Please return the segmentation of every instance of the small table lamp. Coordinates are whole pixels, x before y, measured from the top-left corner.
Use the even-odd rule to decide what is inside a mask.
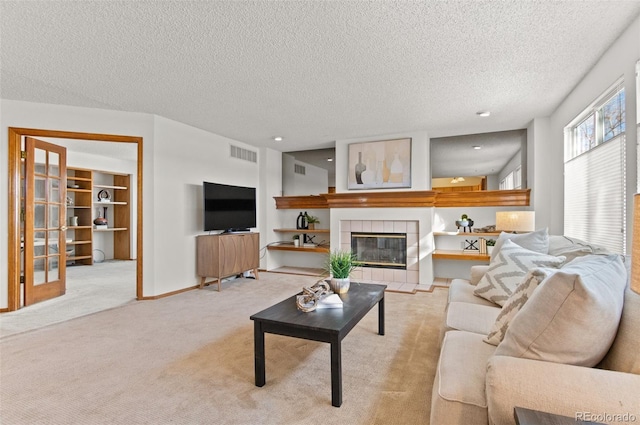
[[[527,232],[535,230],[535,211],[503,211],[501,212],[496,212],[496,230],[501,231],[518,233],[516,232]]]
[[[630,286],[632,290],[639,294],[640,294],[640,194],[634,194],[633,226],[632,252],[631,253],[631,277]]]

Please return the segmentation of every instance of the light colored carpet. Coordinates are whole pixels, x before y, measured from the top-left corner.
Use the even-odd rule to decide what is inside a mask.
[[[301,290],[302,286],[313,284],[315,278],[262,272],[259,280],[240,279],[224,284],[222,293],[208,287],[153,301],[136,301],[123,306],[27,332],[6,337],[0,341],[0,422],[4,425],[21,424],[415,424],[429,424],[431,390],[438,354],[439,327],[443,319],[447,290],[439,287],[431,293],[386,294],[386,336],[377,335],[377,308],[372,309],[343,341],[343,404],[339,409],[331,406],[330,373],[330,350],[328,344],[266,334],[266,385],[261,388],[254,386],[253,324],[249,316]]]
[[[118,261],[96,263],[92,266],[77,266],[67,267],[66,291],[64,295],[23,308],[13,312],[0,314],[0,338],[19,333],[32,330],[78,317],[119,306],[134,301],[136,297],[136,261]]]

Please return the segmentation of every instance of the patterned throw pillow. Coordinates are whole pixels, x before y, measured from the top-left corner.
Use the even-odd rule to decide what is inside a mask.
[[[501,248],[505,240],[510,240],[520,246],[529,250],[545,254],[549,254],[550,238],[548,232],[548,228],[544,228],[532,232],[519,234],[502,232],[497,239],[491,255],[491,260],[493,260]]]
[[[528,250],[518,245],[510,240],[505,241],[497,256],[492,260],[487,271],[475,288],[474,294],[501,306],[503,306],[509,297],[515,290],[529,270],[540,267],[546,267],[557,268],[561,266],[566,258],[562,256],[557,257]]]
[[[620,255],[591,255],[577,259],[554,273],[542,282],[510,324],[503,340],[496,349],[494,354],[589,367],[597,365],[607,353],[616,336],[623,307],[625,290],[627,283],[627,272]]]
[[[497,346],[503,339],[509,325],[512,320],[531,296],[540,283],[550,275],[557,269],[541,268],[537,268],[529,271],[523,280],[507,300],[501,310],[491,330],[484,341],[490,344]]]

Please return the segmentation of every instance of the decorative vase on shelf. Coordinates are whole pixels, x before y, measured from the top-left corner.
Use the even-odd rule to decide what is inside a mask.
[[[329,283],[331,290],[335,293],[340,294],[347,293],[350,287],[350,278],[345,278],[339,279],[335,278],[331,278]]]
[[[367,162],[365,166],[365,170],[361,174],[361,180],[363,184],[373,184],[375,180],[375,174],[373,170],[370,167],[370,166],[368,159]]]
[[[363,184],[362,177],[362,173],[366,170],[366,166],[362,161],[362,152],[358,152],[358,162],[355,166],[355,173],[356,183],[359,184]]]
[[[376,172],[376,176],[375,181],[376,185],[382,185],[383,181],[383,161],[378,161],[377,164]]]
[[[105,210],[105,216],[102,215],[102,213],[98,207],[98,217],[95,218],[94,221],[93,221],[95,225],[107,225],[108,223],[107,219],[106,218],[106,207]]]
[[[392,183],[402,183],[403,179],[403,166],[399,158],[399,154],[395,152],[395,157],[391,164],[389,181]]]

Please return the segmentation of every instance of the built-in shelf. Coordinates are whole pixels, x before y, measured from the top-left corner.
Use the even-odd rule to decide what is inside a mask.
[[[438,249],[433,252],[432,257],[434,259],[464,260],[481,261],[489,262],[490,258],[489,254],[480,254],[477,252],[473,252],[461,250],[446,250]]]
[[[108,232],[121,231],[125,231],[129,229],[127,228],[105,228],[107,229],[99,228],[94,228],[94,232]]]
[[[330,229],[293,229],[284,228],[280,229],[276,229],[272,230],[275,232],[292,233],[330,233]]]
[[[106,185],[102,185],[94,184],[93,186],[94,188],[105,189],[109,189],[126,190],[127,188],[126,186],[122,186]]]
[[[122,202],[114,201],[106,202],[94,201],[93,204],[94,206],[98,205],[107,207],[110,205],[127,205],[127,202]]]
[[[499,236],[502,232],[468,232],[448,231],[437,231],[432,233],[435,236],[473,236],[477,237],[494,236]]]
[[[327,253],[329,252],[329,248],[325,246],[307,247],[302,246],[296,247],[291,243],[278,243],[276,244],[272,244],[267,247],[268,250],[276,250],[289,251],[304,252]]]
[[[369,192],[353,191],[341,193],[333,193],[305,196],[290,196],[274,197],[277,209],[316,209],[339,208],[373,208],[388,207],[392,208],[407,207],[476,207],[499,206],[530,206],[530,189],[516,189],[514,190],[472,191],[462,192],[412,191],[387,191]]]

